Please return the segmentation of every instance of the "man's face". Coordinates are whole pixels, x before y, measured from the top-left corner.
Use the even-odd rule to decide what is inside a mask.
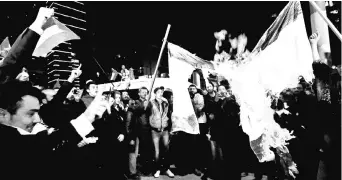
[[[189,92],[190,94],[194,94],[197,93],[197,88],[193,86],[189,87]]]
[[[122,91],[122,98],[125,100],[129,100],[130,98],[128,92],[124,91],[123,93]]]
[[[122,65],[122,69],[125,69],[125,65]]]
[[[88,92],[90,96],[95,97],[98,91],[98,89],[97,85],[93,84],[90,84],[89,89],[86,91]]]
[[[208,84],[207,89],[208,93],[212,93],[214,89],[215,88],[211,85],[213,84]]]
[[[141,89],[139,93],[139,97],[142,99],[146,99],[147,94],[148,94],[146,89]]]
[[[115,94],[114,101],[115,104],[120,104],[121,100],[121,95],[119,94]]]
[[[38,113],[40,106],[39,100],[35,97],[29,95],[25,95],[22,99],[19,106],[20,106],[15,113],[16,114],[11,115],[11,124],[16,127],[20,128],[29,132],[32,132],[32,130],[35,124],[41,122],[40,117]]]
[[[298,84],[295,90],[296,90],[297,93],[299,93],[303,91],[304,90],[302,85],[300,84]]]
[[[29,81],[29,74],[26,72],[22,72],[20,73],[21,75],[18,80],[21,81]]]
[[[221,96],[226,96],[227,95],[227,91],[225,87],[223,86],[219,86],[218,89],[218,94]]]
[[[156,97],[157,99],[161,99],[163,95],[163,92],[165,92],[161,89],[159,89],[156,93]]]
[[[229,39],[229,41],[231,45],[232,48],[235,49],[237,48],[238,42],[236,37],[232,39]]]

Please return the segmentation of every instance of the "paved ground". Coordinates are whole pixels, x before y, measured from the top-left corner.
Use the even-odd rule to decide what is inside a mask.
[[[165,175],[162,175],[158,178],[161,180],[200,180],[202,179],[198,176],[196,176],[192,174],[191,175],[183,176],[175,176],[175,178],[170,178]],[[241,180],[252,180],[254,179],[254,175],[251,173],[246,176],[241,178]],[[142,177],[142,180],[155,180],[157,179],[152,176],[150,177]],[[265,175],[262,180],[267,180],[267,178]],[[229,180],[229,177],[227,177],[227,180]]]

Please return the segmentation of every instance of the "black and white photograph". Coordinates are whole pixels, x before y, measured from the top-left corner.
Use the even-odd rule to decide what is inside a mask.
[[[0,119],[0,179],[51,179],[174,180],[336,180],[341,179],[341,23],[341,1],[0,1]]]

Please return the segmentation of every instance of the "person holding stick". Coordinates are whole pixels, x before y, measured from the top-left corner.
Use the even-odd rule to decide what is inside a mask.
[[[155,169],[156,171],[154,175],[155,178],[159,178],[161,169],[165,170],[166,175],[173,179],[174,175],[170,170],[170,165],[168,161],[168,151],[169,149],[171,121],[168,117],[168,112],[169,104],[167,100],[163,97],[164,87],[161,86],[154,89],[155,99],[152,99],[147,106],[147,110],[150,114],[149,118],[149,122],[151,127],[151,131],[154,148],[155,156]],[[160,154],[160,141],[162,141],[162,145],[165,152],[163,152],[164,155],[163,162]]]

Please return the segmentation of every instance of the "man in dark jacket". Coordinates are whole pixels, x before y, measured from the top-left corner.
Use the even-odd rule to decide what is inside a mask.
[[[69,123],[72,119],[76,117],[83,112],[86,108],[84,105],[79,111],[78,109],[74,109],[73,106],[68,106],[63,103],[66,99],[73,86],[73,81],[81,75],[82,71],[78,69],[74,69],[76,70],[72,70],[71,74],[67,81],[63,83],[61,87],[58,91],[56,95],[54,95],[52,100],[46,104],[45,104],[41,107],[40,114],[45,124],[52,127],[58,128],[61,124],[65,123]],[[75,117],[74,112],[74,111],[78,111],[78,113]],[[69,109],[66,108],[71,108]]]
[[[26,178],[32,174],[37,180],[51,176],[55,177],[66,173],[69,175],[81,175],[82,169],[75,167],[72,170],[67,168],[67,161],[60,153],[66,145],[72,145],[76,146],[82,139],[94,129],[91,124],[97,116],[101,117],[103,113],[109,107],[108,102],[102,100],[99,95],[82,115],[55,131],[42,131],[37,134],[31,134],[32,130],[36,123],[40,122],[39,112],[42,95],[39,89],[33,87],[29,82],[10,81],[2,85],[0,92],[0,135],[2,138],[2,146],[7,148],[0,148],[1,160],[0,166],[3,177],[8,175],[16,179]]]
[[[143,87],[139,89],[139,99],[134,101],[134,105],[131,105],[128,109],[127,114],[126,127],[126,131],[128,135],[127,141],[129,144],[129,173],[130,173],[129,177],[133,179],[140,179],[139,175],[137,175],[137,157],[139,152],[140,157],[140,161],[146,173],[150,173],[151,170],[146,169],[150,167],[149,162],[152,158],[152,149],[151,130],[148,118],[149,114],[146,110],[148,103],[147,99],[148,91],[147,87]]]
[[[242,154],[240,148],[242,147],[241,142],[242,137],[243,133],[241,128],[239,125],[239,105],[236,103],[235,98],[228,93],[228,85],[223,85],[221,84],[218,88],[218,95],[219,99],[217,103],[215,117],[214,121],[211,122],[210,129],[211,140],[215,142],[215,146],[212,150],[213,152],[217,152],[222,164],[222,159],[225,165],[218,166],[219,168],[216,174],[218,179],[225,179],[225,176],[228,175],[233,179],[241,179],[241,172],[239,158]],[[221,168],[223,167],[228,167],[225,169]],[[236,155],[239,154],[239,156]]]

